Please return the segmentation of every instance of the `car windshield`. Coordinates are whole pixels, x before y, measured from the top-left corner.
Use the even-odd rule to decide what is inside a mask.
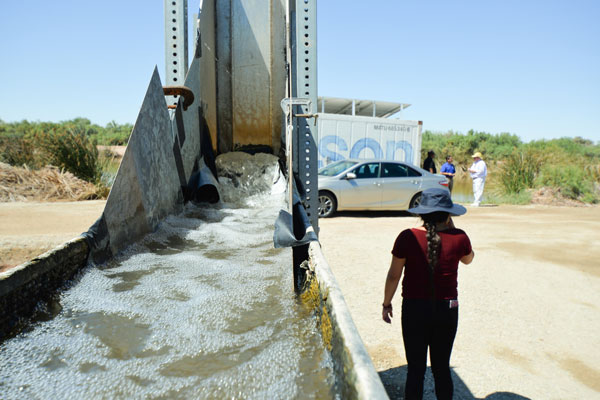
[[[318,174],[324,176],[335,176],[346,170],[351,167],[357,164],[357,162],[354,162],[345,160],[341,160],[328,165],[318,170]]]

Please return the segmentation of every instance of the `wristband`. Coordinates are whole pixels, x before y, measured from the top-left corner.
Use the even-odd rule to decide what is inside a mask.
[[[386,306],[386,305],[382,303],[383,308],[386,309],[392,308],[392,304],[390,302],[390,304]]]

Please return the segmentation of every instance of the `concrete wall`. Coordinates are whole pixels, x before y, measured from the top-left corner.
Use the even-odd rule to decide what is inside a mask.
[[[304,303],[314,308],[318,318],[319,324],[324,341],[332,353],[337,383],[339,384],[343,399],[388,399],[387,394],[356,328],[337,282],[321,251],[320,243],[312,241],[309,247],[309,260],[312,277],[310,286],[301,296]]]
[[[0,340],[18,332],[25,324],[28,317],[33,315],[40,301],[48,302],[55,293],[83,267],[87,264],[88,250],[87,242],[82,236],[72,240],[21,265],[0,274]]]

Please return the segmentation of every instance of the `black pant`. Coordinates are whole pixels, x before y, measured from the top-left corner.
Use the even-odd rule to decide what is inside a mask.
[[[434,309],[431,300],[404,299],[402,305],[402,324],[403,338],[408,368],[405,389],[405,400],[422,399],[424,376],[426,369],[427,352],[429,347],[431,367],[435,382],[435,390],[437,399],[452,399],[453,393],[453,386],[449,364],[454,339],[456,334],[458,319],[458,307],[449,308],[449,301],[437,301]]]

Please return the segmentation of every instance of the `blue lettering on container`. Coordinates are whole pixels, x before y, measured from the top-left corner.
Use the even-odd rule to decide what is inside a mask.
[[[412,146],[409,142],[405,141],[400,141],[396,142],[392,141],[387,141],[386,146],[386,159],[390,160],[394,160],[396,150],[401,149],[404,151],[404,162],[412,163],[413,157],[413,150]],[[402,161],[401,159],[397,161]]]
[[[323,159],[327,160],[327,163],[329,163],[345,159],[343,156],[327,148],[328,145],[333,144],[337,145],[339,151],[347,151],[348,147],[344,139],[340,137],[333,135],[329,135],[322,138],[319,143],[319,151],[320,159],[318,163],[318,168],[321,168],[323,165]]]
[[[363,138],[359,140],[353,145],[347,158],[344,155],[348,150],[347,142],[342,138],[334,135],[329,135],[321,138],[319,145],[319,158],[318,167],[320,168],[326,164],[348,158],[356,158],[354,159],[367,158],[360,156],[363,150],[370,149],[373,154],[372,158],[382,159],[384,155],[381,146],[375,139],[369,138]],[[385,146],[385,159],[390,160],[394,160],[396,155],[396,150],[403,150],[404,156],[404,160],[397,159],[401,161],[412,163],[413,159],[413,146],[408,141],[386,141]]]
[[[373,154],[374,154],[373,158],[379,159],[383,157],[383,153],[381,147],[377,141],[373,139],[369,138],[364,138],[359,140],[354,144],[350,153],[350,158],[359,158],[360,154],[363,150],[368,149],[372,150]]]

